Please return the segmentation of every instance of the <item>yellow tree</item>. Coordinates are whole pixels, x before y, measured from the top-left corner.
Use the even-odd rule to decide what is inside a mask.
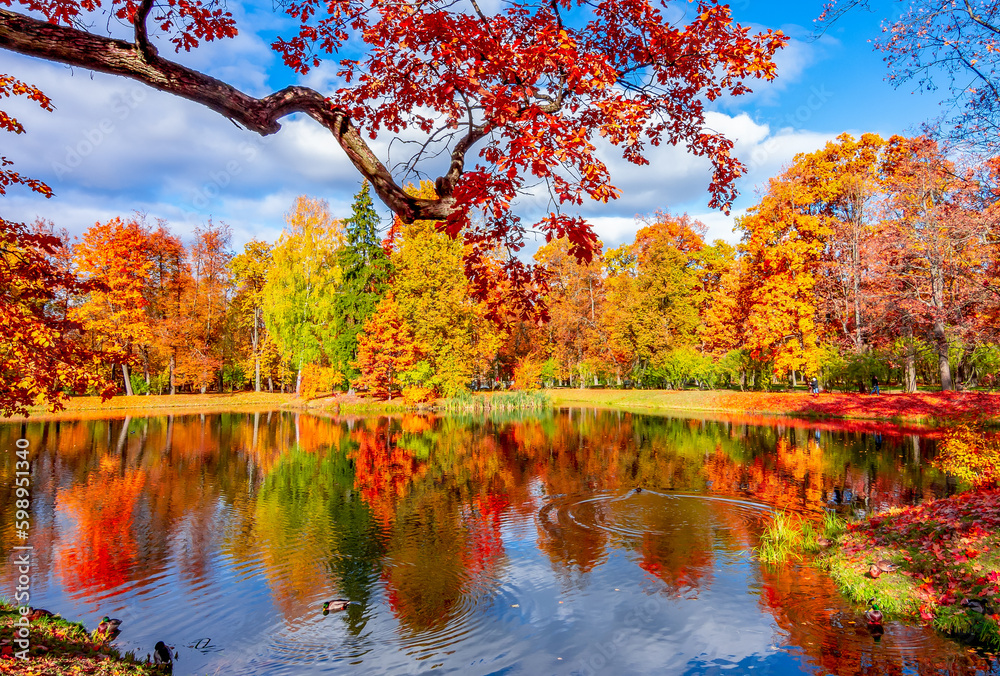
[[[238,317],[238,325],[247,331],[250,343],[250,359],[254,376],[254,388],[257,392],[261,391],[261,366],[263,349],[266,339],[266,328],[263,311],[264,288],[271,263],[272,246],[267,243],[254,239],[245,244],[243,252],[230,260],[230,270],[237,289],[233,303],[233,307]]]
[[[336,250],[344,244],[343,224],[331,217],[326,201],[300,195],[286,217],[286,227],[273,250],[272,262],[263,291],[262,305],[265,324],[284,358],[292,361],[298,372],[296,391],[301,387],[302,368],[309,363],[321,364],[329,359],[336,341],[336,296],[342,280]]]
[[[472,297],[464,271],[462,242],[439,230],[437,224],[431,221],[417,221],[403,227],[397,249],[391,257],[395,272],[393,288],[402,318],[412,330],[415,338],[424,350],[424,356],[411,375],[414,384],[432,388],[439,394],[450,396],[462,390],[475,375],[485,372],[499,350],[503,336],[487,318],[487,306]],[[425,182],[413,194],[426,197],[433,195],[433,186]]]
[[[822,269],[817,279],[817,292],[823,299],[823,311],[842,342],[856,353],[865,352],[874,340],[880,313],[870,287],[871,281],[872,259],[878,249],[871,245],[877,238],[885,196],[885,184],[882,159],[888,145],[879,135],[868,133],[857,139],[844,133],[821,150],[795,157],[795,171],[801,182],[800,199],[795,207],[798,211],[825,219],[830,234],[826,235]]]
[[[620,366],[640,379],[646,378],[651,365],[662,362],[670,351],[695,345],[704,295],[703,286],[710,282],[701,278],[705,226],[685,215],[675,216],[665,212],[657,212],[637,234],[635,242],[610,251],[606,258],[608,294],[607,311],[604,318],[610,348]]]
[[[743,322],[742,337],[753,359],[772,365],[775,374],[783,374],[797,370],[815,373],[818,368],[819,352],[819,328],[816,323],[818,299],[816,295],[817,273],[826,243],[832,232],[828,219],[810,212],[804,207],[816,201],[798,167],[794,166],[779,177],[771,179],[768,192],[759,204],[749,209],[748,214],[737,221],[737,228],[743,231],[742,251],[744,255],[740,296],[741,307],[732,316]]]

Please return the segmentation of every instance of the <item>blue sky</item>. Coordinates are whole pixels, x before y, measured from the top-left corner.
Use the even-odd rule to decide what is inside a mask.
[[[50,201],[16,190],[4,200],[4,217],[27,222],[41,215],[77,236],[96,221],[141,210],[152,222],[161,217],[183,237],[209,218],[231,224],[236,249],[252,237],[273,240],[281,231],[285,214],[297,194],[327,198],[334,214],[346,216],[361,179],[330,136],[309,119],[287,119],[278,135],[262,138],[238,128],[214,112],[125,79],[68,68],[0,50],[0,70],[40,86],[53,98],[57,111],[45,114],[23,101],[5,102],[5,108],[19,117],[29,133],[4,140],[4,151],[22,173],[45,180],[57,193]],[[778,57],[779,75],[775,83],[759,84],[752,95],[722,102],[708,119],[711,126],[735,139],[737,155],[750,166],[734,214],[755,203],[758,188],[789,163],[796,153],[813,151],[843,132],[911,133],[939,112],[937,93],[911,94],[909,88],[893,89],[885,79],[886,67],[870,42],[880,36],[883,19],[901,11],[902,2],[873,0],[873,11],[854,11],[816,39],[814,19],[822,12],[822,0],[779,1],[734,0],[733,13],[739,22],[761,28],[781,28],[793,41]],[[624,197],[611,205],[587,204],[581,210],[609,246],[630,240],[637,228],[636,217],[661,209],[689,213],[709,225],[709,237],[736,241],[731,217],[707,208],[709,173],[706,163],[673,148],[653,151],[650,166],[636,168],[610,153],[605,158]],[[335,84],[332,64],[302,77],[294,75],[267,46],[272,36],[289,26],[284,18],[270,12],[271,2],[258,9],[233,3],[229,8],[237,15],[242,31],[237,39],[209,45],[179,59],[260,97],[296,81],[328,92]],[[389,139],[383,134],[377,147],[384,151]]]

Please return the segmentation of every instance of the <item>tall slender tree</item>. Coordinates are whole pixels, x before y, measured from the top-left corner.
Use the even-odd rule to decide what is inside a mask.
[[[287,227],[273,250],[273,261],[263,293],[263,306],[266,325],[285,359],[291,360],[298,373],[296,391],[300,390],[303,365],[327,361],[333,349],[336,336],[335,301],[341,281],[341,273],[337,260],[337,250],[343,243],[343,225],[331,217],[326,201],[303,196],[299,196],[286,218]]]
[[[357,355],[358,336],[366,320],[371,316],[387,287],[391,273],[391,265],[378,235],[379,217],[372,202],[369,183],[365,182],[354,200],[351,217],[345,221],[345,244],[337,251],[337,258],[342,274],[342,281],[335,305],[337,332],[331,360],[344,376],[347,383],[357,378],[358,372],[354,365]]]
[[[272,258],[272,247],[268,243],[253,239],[245,244],[243,252],[230,260],[230,270],[237,288],[234,304],[238,314],[238,325],[246,329],[249,336],[253,366],[255,391],[261,392],[261,364],[267,329],[264,319],[263,305],[265,285]]]

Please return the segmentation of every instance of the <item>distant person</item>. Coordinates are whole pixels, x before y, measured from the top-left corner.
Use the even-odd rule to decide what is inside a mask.
[[[880,388],[879,381],[876,375],[873,374],[871,378],[871,394],[878,395],[880,394]]]
[[[810,388],[813,395],[818,395],[819,391],[819,385],[818,378],[814,375],[810,381]]]

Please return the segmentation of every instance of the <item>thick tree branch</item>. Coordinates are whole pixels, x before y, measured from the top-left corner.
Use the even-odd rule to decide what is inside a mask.
[[[305,113],[329,130],[360,173],[369,180],[382,201],[405,222],[421,219],[443,220],[457,209],[451,191],[462,172],[465,152],[484,135],[481,130],[474,129],[456,146],[448,174],[437,181],[443,189],[439,199],[418,199],[407,194],[396,184],[388,170],[366,143],[345,112],[315,90],[299,86],[291,86],[260,99],[247,95],[227,83],[160,57],[148,38],[144,23],[153,5],[152,0],[144,0],[135,16],[136,44],[96,35],[70,27],[55,25],[0,8],[0,48],[88,69],[131,78],[155,88],[201,104],[261,135],[275,134],[280,128],[279,119],[294,113]]]

